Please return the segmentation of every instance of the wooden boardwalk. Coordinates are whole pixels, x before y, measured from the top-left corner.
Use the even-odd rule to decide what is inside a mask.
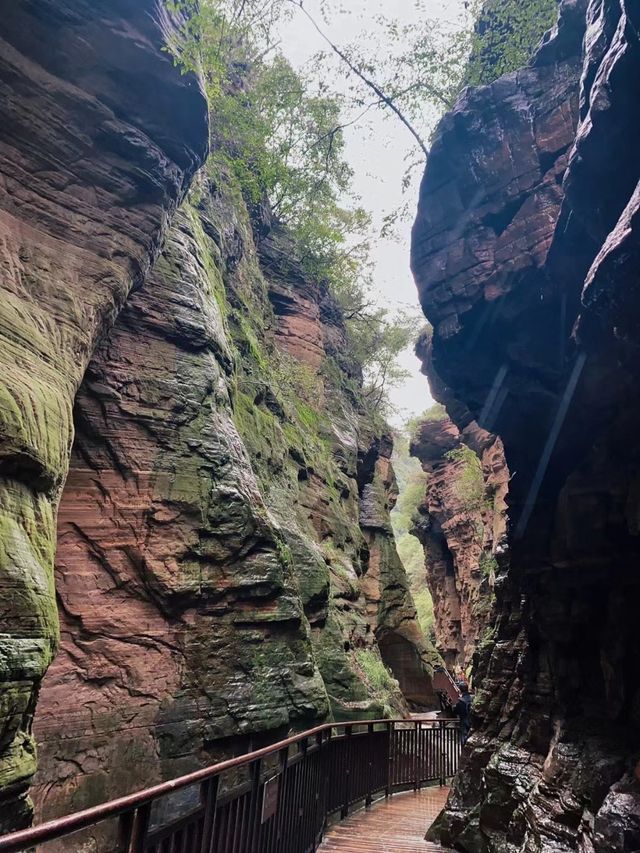
[[[367,810],[361,810],[330,828],[320,849],[324,853],[404,853],[443,853],[445,847],[424,841],[424,834],[444,805],[449,788],[431,787],[419,791],[396,794],[386,800],[380,800]]]

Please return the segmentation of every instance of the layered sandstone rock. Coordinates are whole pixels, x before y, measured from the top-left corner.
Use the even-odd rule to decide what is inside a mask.
[[[440,823],[441,838],[467,851],[632,851],[640,845],[640,785],[637,774],[640,740],[639,643],[634,610],[638,594],[638,440],[640,413],[637,402],[638,344],[636,270],[640,53],[635,4],[570,1],[562,5],[559,28],[544,43],[531,66],[464,95],[440,126],[424,180],[414,238],[413,263],[422,303],[434,326],[432,366],[437,386],[468,407],[480,424],[501,436],[509,469],[510,566],[497,577],[497,630],[494,648],[482,661],[473,735],[462,772]]]
[[[195,210],[186,203],[176,217],[160,261],[141,289],[130,298],[107,339],[94,355],[75,403],[76,434],[70,472],[59,511],[56,586],[61,616],[62,646],[42,685],[35,726],[40,756],[35,798],[39,817],[45,819],[191,770],[234,748],[233,737],[286,730],[325,717],[328,707],[324,685],[313,659],[305,621],[283,536],[269,515],[234,420],[229,386],[233,362],[221,306],[225,291],[220,273],[211,262],[211,243]]]
[[[450,419],[446,418],[420,422],[411,443],[411,454],[419,459],[428,477],[424,502],[418,508],[413,531],[424,546],[426,579],[434,604],[434,625],[437,647],[450,671],[465,671],[471,666],[474,655],[481,642],[487,639],[493,613],[495,573],[498,565],[496,555],[501,556],[504,547],[506,496],[509,477],[500,440],[480,429],[473,421],[462,433]]]
[[[424,702],[432,701],[429,658],[388,523],[394,480],[389,461],[391,446],[367,434],[357,405],[357,377],[338,364],[347,350],[344,323],[328,292],[303,274],[284,231],[274,222],[251,219],[227,170],[213,158],[176,215],[160,259],[140,290],[131,296],[91,361],[75,403],[76,441],[59,515],[56,587],[61,612],[62,648],[43,681],[35,722],[40,758],[34,795],[38,817],[45,819],[169,778],[287,732],[334,716],[376,717],[406,707],[397,686],[382,693],[367,677],[365,662],[381,661],[378,641],[395,634],[407,645],[402,660],[389,653],[387,662]],[[319,371],[331,357],[336,367],[326,376]]]
[[[0,305],[0,583],[2,597],[0,767],[0,831],[27,823],[31,812],[24,794],[36,766],[31,726],[38,685],[55,651],[58,633],[53,574],[57,506],[68,468],[73,433],[72,402],[97,341],[110,327],[133,286],[142,282],[157,252],[168,219],[205,154],[207,142],[206,105],[196,79],[179,73],[161,47],[173,23],[157,2],[124,3],[52,2],[41,0],[27,4],[8,4],[0,23],[0,261],[3,294]]]
[[[418,622],[406,572],[397,552],[389,514],[395,505],[398,494],[391,458],[393,450],[392,440],[386,435],[371,445],[360,466],[360,525],[364,535],[362,588],[367,604],[366,612],[368,621],[374,628],[383,661],[398,679],[403,695],[417,708],[433,707],[436,703],[430,677],[425,679],[425,673],[431,674],[437,656],[423,635]]]
[[[1,655],[3,721],[0,730],[0,831],[26,824],[31,817],[26,791],[36,765],[32,725],[34,714],[40,764],[33,792],[40,820],[125,793],[329,716],[376,716],[406,708],[402,693],[384,670],[378,641],[397,636],[407,646],[386,655],[403,682],[429,700],[429,657],[390,531],[387,512],[394,499],[389,446],[370,430],[360,403],[361,370],[350,359],[340,310],[325,288],[304,274],[282,229],[263,211],[250,216],[238,187],[215,155],[176,213],[207,148],[207,108],[196,78],[177,71],[162,46],[176,30],[162,3],[39,1],[6,9],[0,26],[0,117],[0,263],[4,272],[0,308],[0,579],[3,595]],[[58,644],[57,593],[61,650],[41,683]],[[86,842],[97,850],[110,843],[96,836]],[[383,670],[382,687],[370,674]]]
[[[424,707],[436,704],[430,681],[433,653],[420,630],[406,575],[396,550],[389,514],[396,500],[395,478],[391,464],[392,441],[373,432],[360,400],[361,367],[350,358],[343,316],[329,291],[306,275],[285,232],[263,210],[259,225],[259,256],[275,318],[275,343],[281,355],[275,374],[261,378],[268,383],[263,405],[275,425],[256,442],[248,438],[249,450],[262,482],[268,506],[278,520],[289,543],[315,651],[334,715],[338,718],[361,718],[406,710],[405,698]],[[381,659],[399,681],[402,694],[395,689],[381,691],[368,679],[367,670],[380,664]],[[289,452],[282,461],[283,446]]]

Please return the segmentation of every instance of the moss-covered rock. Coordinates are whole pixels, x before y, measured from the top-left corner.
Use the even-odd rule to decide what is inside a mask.
[[[163,39],[173,27],[170,16],[152,1],[101,9],[73,0],[62,10],[45,1],[7,7],[1,21],[0,87],[5,93],[0,106],[0,291],[0,731],[0,832],[27,824],[31,809],[25,793],[36,763],[31,724],[39,684],[58,643],[58,621],[53,578],[57,504],[67,475],[74,427],[72,413],[74,398],[98,339],[107,332],[134,285],[142,280],[155,256],[169,218],[196,168],[202,163],[208,143],[206,102],[193,75],[181,75],[162,52]]]
[[[413,677],[428,687],[430,669],[402,567],[395,551],[387,512],[394,501],[389,444],[368,432],[349,372],[323,371],[326,359],[348,345],[339,311],[323,287],[301,276],[282,230],[261,228],[259,239],[232,177],[214,157],[176,218],[155,271],[129,300],[112,331],[94,355],[76,402],[76,436],[69,479],[60,508],[56,587],[62,607],[62,650],[45,678],[35,722],[41,757],[35,796],[42,818],[65,811],[70,805],[131,790],[246,748],[260,736],[269,738],[328,719],[374,718],[406,710],[404,695],[385,667],[401,664],[393,644],[378,645],[379,638],[397,634],[410,652],[400,667],[401,683],[410,658]],[[71,691],[75,698],[73,715],[59,714]],[[137,761],[132,769],[128,756],[135,741]],[[68,761],[75,762],[79,772],[67,774]]]

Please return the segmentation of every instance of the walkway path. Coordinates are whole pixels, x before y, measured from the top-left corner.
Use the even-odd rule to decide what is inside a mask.
[[[424,841],[424,834],[444,805],[449,788],[429,787],[416,793],[412,792],[396,794],[386,800],[379,801],[367,810],[361,810],[330,828],[320,849],[321,853],[385,853],[444,853],[445,847]]]

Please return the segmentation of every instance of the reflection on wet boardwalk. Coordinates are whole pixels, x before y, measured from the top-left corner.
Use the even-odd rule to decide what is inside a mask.
[[[380,800],[367,810],[361,810],[330,828],[320,849],[324,853],[406,853],[442,853],[446,849],[424,840],[425,833],[444,805],[449,788],[431,787],[420,791],[396,794],[386,800]]]

